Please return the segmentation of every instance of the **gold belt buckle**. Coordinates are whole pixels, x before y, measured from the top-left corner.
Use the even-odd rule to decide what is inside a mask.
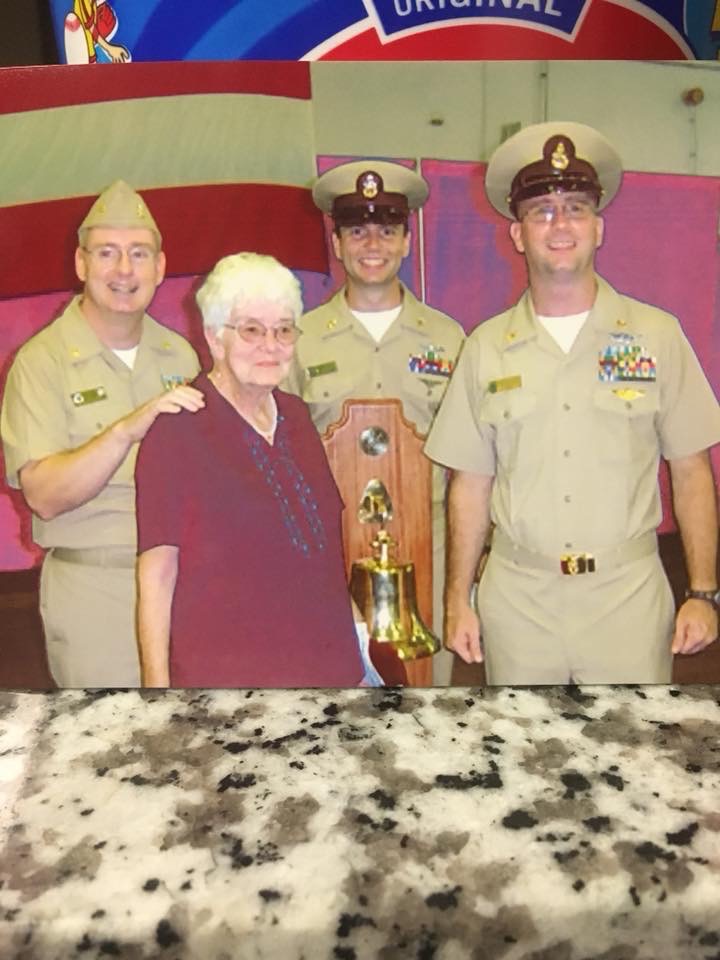
[[[595,572],[595,560],[592,554],[580,553],[578,554],[566,554],[561,556],[560,561],[561,570],[564,575],[576,576],[576,575]]]

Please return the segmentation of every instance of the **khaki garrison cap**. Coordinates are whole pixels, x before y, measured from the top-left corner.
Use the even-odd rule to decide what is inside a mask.
[[[161,234],[154,219],[142,197],[123,180],[117,180],[103,191],[94,202],[78,230],[79,237],[82,231],[97,227],[126,229],[131,228],[144,228],[154,231],[161,243]]]
[[[421,207],[428,197],[429,189],[427,182],[417,173],[399,164],[380,160],[361,160],[340,165],[324,173],[315,183],[312,191],[315,204],[324,212],[330,215],[337,226],[355,226],[365,222],[388,223],[407,223],[409,211]]]
[[[586,192],[594,195],[599,209],[604,208],[613,198],[619,188],[622,176],[622,163],[618,154],[606,138],[590,126],[570,121],[553,121],[526,127],[501,144],[491,156],[486,173],[485,185],[488,198],[493,206],[505,217],[514,218],[518,201],[555,192]]]

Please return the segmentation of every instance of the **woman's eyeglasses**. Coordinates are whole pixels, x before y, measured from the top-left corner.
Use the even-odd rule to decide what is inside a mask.
[[[282,323],[272,327],[266,327],[261,324],[252,322],[234,325],[226,324],[222,325],[235,331],[239,337],[249,344],[258,345],[266,341],[268,332],[272,333],[276,341],[284,346],[293,345],[298,339],[302,332],[294,323]]]

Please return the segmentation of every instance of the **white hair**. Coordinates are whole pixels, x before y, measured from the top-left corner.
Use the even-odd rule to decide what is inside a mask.
[[[248,252],[243,252],[221,258],[208,275],[195,296],[202,315],[204,328],[218,332],[227,321],[236,308],[253,301],[265,301],[282,305],[289,308],[296,323],[303,311],[302,293],[300,282],[291,271],[272,256]]]

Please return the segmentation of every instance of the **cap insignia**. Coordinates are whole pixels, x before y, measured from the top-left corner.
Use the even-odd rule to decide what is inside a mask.
[[[558,171],[562,171],[566,170],[569,164],[569,160],[564,143],[561,140],[556,146],[551,156],[551,165],[554,170]]]
[[[361,189],[363,197],[367,199],[374,199],[377,195],[379,191],[379,186],[377,177],[372,173],[368,173],[361,179]]]

